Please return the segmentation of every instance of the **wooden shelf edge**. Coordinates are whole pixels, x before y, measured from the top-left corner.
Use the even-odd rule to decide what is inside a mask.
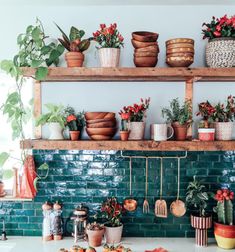
[[[22,202],[31,202],[32,200],[33,199],[19,198],[15,198],[11,196],[7,196],[3,197],[0,197],[0,202],[13,202],[11,201],[15,202],[13,201]]]
[[[85,82],[88,81],[94,82],[105,81],[114,81],[119,82],[123,81],[150,82],[150,81],[159,82],[185,81],[189,79],[194,79],[197,81],[235,81],[235,68],[210,68],[206,67],[194,68],[188,68],[178,67],[174,68],[168,67],[139,68],[133,67],[107,68],[89,68],[83,67],[77,68],[57,67],[49,68],[49,73],[45,82],[50,82],[54,81],[59,82],[68,81],[72,82],[81,81]],[[35,68],[22,68],[25,77],[30,77],[34,76],[35,72]]]
[[[118,140],[102,141],[83,140],[79,141],[59,140],[54,141],[52,140],[29,140],[21,141],[21,148],[27,149],[44,150],[122,150],[145,151],[231,151],[235,150],[235,141],[213,141],[209,142],[195,141],[169,141],[157,142],[149,140],[137,141],[122,141]]]

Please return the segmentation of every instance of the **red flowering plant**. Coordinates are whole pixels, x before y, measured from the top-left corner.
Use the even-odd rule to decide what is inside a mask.
[[[209,40],[214,38],[227,37],[235,37],[235,16],[227,17],[227,15],[222,16],[224,17],[218,18],[212,17],[212,21],[209,23],[203,23],[203,27],[202,31],[203,35],[203,39],[204,39],[208,38]]]
[[[77,117],[73,114],[69,114],[71,115],[68,115],[66,119],[67,125],[68,126],[70,131],[78,131],[78,124]]]
[[[110,24],[110,26],[108,27],[104,24],[100,24],[100,29],[93,33],[94,40],[99,43],[100,47],[103,48],[120,48],[124,46],[123,40],[124,40],[123,36],[120,33],[117,28],[117,24],[115,22],[114,24]]]
[[[213,121],[213,116],[216,110],[214,106],[211,105],[209,101],[205,101],[207,102],[202,102],[198,104],[199,111],[195,114],[198,116],[201,116],[203,118],[203,122],[200,123],[199,127],[202,128],[209,128],[209,123],[212,123]]]
[[[146,111],[148,110],[150,103],[150,98],[146,99],[145,100],[141,98],[141,102],[138,104],[133,104],[133,106],[125,106],[124,105],[123,110],[121,110],[119,114],[126,114],[126,116],[129,115],[129,116],[128,120],[132,122],[141,122],[143,121],[145,116],[146,116]]]
[[[116,227],[120,226],[122,225],[121,221],[123,210],[124,210],[122,205],[119,203],[115,197],[110,197],[112,198],[107,198],[103,203],[101,209],[101,217],[105,219],[106,219],[105,225],[106,224],[107,226]]]
[[[130,117],[130,113],[128,111],[128,113],[121,110],[120,110],[119,114],[121,118],[121,131],[128,131],[128,122]]]

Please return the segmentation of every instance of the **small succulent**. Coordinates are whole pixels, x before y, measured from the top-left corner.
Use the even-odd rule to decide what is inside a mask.
[[[89,230],[100,230],[104,229],[104,225],[96,222],[92,222],[94,223],[89,223],[86,228]]]
[[[75,27],[73,25],[70,29],[70,33],[68,37],[65,32],[56,24],[57,28],[59,29],[62,34],[62,38],[58,38],[59,41],[63,46],[66,49],[70,52],[82,52],[88,49],[90,45],[90,40],[92,39],[83,39],[81,38],[85,35],[85,31],[83,30],[79,30]]]

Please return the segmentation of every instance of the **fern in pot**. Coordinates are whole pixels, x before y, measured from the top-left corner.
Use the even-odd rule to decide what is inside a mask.
[[[205,185],[204,185],[199,181],[197,181],[194,175],[193,181],[189,183],[188,188],[187,186],[186,200],[186,204],[188,209],[191,213],[191,224],[196,230],[196,244],[199,246],[207,246],[208,239],[207,234],[207,229],[211,228],[212,226],[212,216],[206,211],[207,209],[207,203],[209,199],[209,193]]]
[[[189,100],[186,101],[181,105],[178,98],[174,98],[170,103],[170,107],[162,109],[162,116],[166,118],[168,123],[171,123],[174,130],[175,139],[181,141],[182,141],[186,140],[187,136],[187,129],[188,129],[192,122],[192,109],[191,104]]]
[[[59,140],[64,139],[62,132],[64,128],[65,124],[64,112],[64,108],[62,105],[46,104],[44,105],[48,111],[47,113],[43,114],[39,117],[37,118],[36,122],[36,126],[38,126],[48,124],[50,132],[50,136],[49,139],[52,140]]]

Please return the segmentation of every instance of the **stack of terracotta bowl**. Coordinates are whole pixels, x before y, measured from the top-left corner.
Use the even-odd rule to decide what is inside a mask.
[[[159,47],[157,42],[158,36],[158,34],[156,33],[144,31],[138,31],[132,33],[132,45],[133,45],[135,49],[134,54],[134,63],[136,67],[155,67],[158,61]]]
[[[187,67],[191,65],[194,61],[194,41],[193,39],[185,38],[175,38],[177,39],[173,39],[166,41],[166,62],[169,66],[174,67]]]
[[[87,112],[85,113],[86,123],[86,131],[89,137],[93,140],[108,140],[112,139],[116,132],[117,131],[116,126],[116,122],[115,113],[109,112]]]

